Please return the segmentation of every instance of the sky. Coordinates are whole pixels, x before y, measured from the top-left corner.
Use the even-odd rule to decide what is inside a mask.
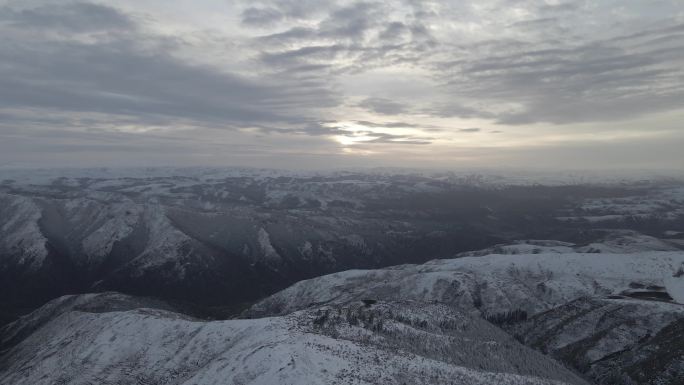
[[[181,166],[244,166],[278,168],[408,167],[433,168],[508,167],[563,169],[683,169],[684,157],[684,0],[478,0],[442,1],[396,0],[341,1],[143,0],[77,1],[0,0],[0,167]]]

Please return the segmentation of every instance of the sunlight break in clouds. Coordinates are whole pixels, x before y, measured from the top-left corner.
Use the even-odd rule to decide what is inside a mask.
[[[181,165],[237,165],[295,167],[408,166],[451,168],[479,166],[649,168],[675,168],[683,163],[684,79],[684,4],[677,1],[523,1],[501,0],[475,1],[207,1],[9,1],[0,1],[0,56],[0,166]]]

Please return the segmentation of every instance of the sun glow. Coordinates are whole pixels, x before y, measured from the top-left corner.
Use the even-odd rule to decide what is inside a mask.
[[[345,146],[348,146],[370,141],[374,139],[374,137],[366,135],[350,136],[338,135],[334,137],[336,141]]]

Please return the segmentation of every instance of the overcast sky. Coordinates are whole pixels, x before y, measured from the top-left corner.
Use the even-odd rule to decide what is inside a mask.
[[[146,0],[72,1],[0,1],[0,167],[210,165],[303,168],[378,166],[461,168],[465,167],[644,168],[678,169],[684,167],[684,0],[608,0],[310,1]]]

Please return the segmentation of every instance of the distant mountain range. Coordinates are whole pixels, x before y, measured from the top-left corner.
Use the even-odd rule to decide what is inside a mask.
[[[684,185],[674,181],[637,182],[600,185],[569,184],[553,186],[506,184],[496,177],[479,175],[362,173],[298,174],[270,171],[195,169],[175,171],[142,169],[109,178],[96,178],[98,170],[82,170],[66,178],[40,171],[19,173],[0,182],[0,306],[14,312],[35,306],[62,294],[114,290],[139,295],[151,295],[221,307],[220,314],[233,311],[302,279],[352,268],[372,268],[452,257],[462,252],[513,243],[521,239],[555,239],[578,245],[576,251],[591,251],[591,242],[606,242],[617,230],[631,229],[654,237],[655,250],[674,250],[684,246],[684,237],[676,230],[684,228]],[[611,248],[604,251],[621,251],[625,247]],[[629,236],[616,236],[624,241]]]
[[[305,383],[344,384],[679,384],[684,367],[684,251],[684,189],[676,180],[599,185],[495,185],[446,175],[386,174],[277,175],[244,172],[229,176],[93,177],[6,180],[0,184],[0,295],[4,326],[0,331],[0,384],[104,383],[181,384],[300,384]]]

